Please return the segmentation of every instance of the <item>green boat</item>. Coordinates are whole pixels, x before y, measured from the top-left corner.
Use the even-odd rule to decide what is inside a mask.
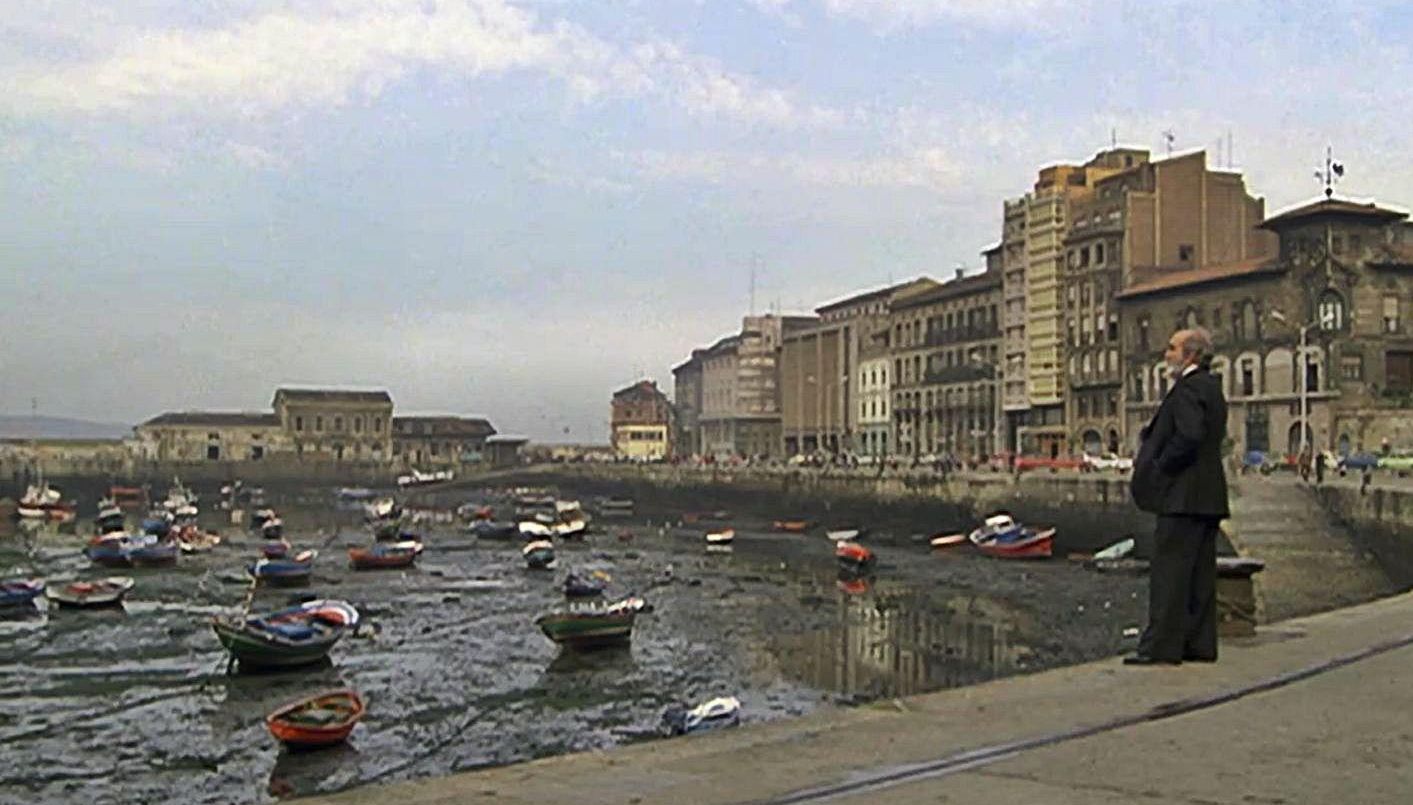
[[[212,627],[222,645],[243,668],[287,668],[311,664],[323,660],[345,633],[355,628],[359,619],[358,611],[346,602],[331,600],[316,600],[288,609],[262,616],[246,617],[239,616],[213,618]]]
[[[623,644],[630,641],[633,626],[638,613],[647,606],[641,598],[631,597],[606,605],[577,605],[565,610],[556,611],[538,617],[535,622],[546,636],[557,644],[575,649],[586,649]]]

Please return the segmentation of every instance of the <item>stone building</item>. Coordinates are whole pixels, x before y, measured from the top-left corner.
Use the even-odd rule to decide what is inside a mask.
[[[999,449],[1001,377],[1000,368],[1002,278],[998,261],[992,260],[986,273],[964,278],[959,270],[957,278],[925,292],[894,300],[890,305],[891,341],[893,345],[892,392],[896,453],[913,457],[946,453],[959,457],[988,456]]]
[[[281,388],[276,391],[272,404],[275,414],[282,428],[289,437],[297,454],[314,454],[340,461],[367,461],[376,463],[388,461],[392,453],[392,424],[393,402],[386,390],[356,390]]]
[[[1413,447],[1413,338],[1408,326],[1413,296],[1413,232],[1403,211],[1340,199],[1321,199],[1270,217],[1260,225],[1279,239],[1276,256],[1194,268],[1156,269],[1136,274],[1133,284],[1119,293],[1127,396],[1125,407],[1129,442],[1154,413],[1169,385],[1161,352],[1172,330],[1200,324],[1214,332],[1213,371],[1222,377],[1229,404],[1228,434],[1234,451],[1298,452],[1303,428],[1306,444],[1339,453],[1379,449],[1386,441],[1391,449]],[[1301,416],[1301,385],[1305,388],[1306,412]],[[1305,351],[1300,351],[1300,329],[1306,330]]]
[[[611,442],[615,455],[638,460],[660,460],[671,456],[672,406],[665,394],[659,390],[655,381],[642,380],[614,393],[611,402]]]
[[[1026,323],[1027,319],[1026,276],[1028,262],[1026,242],[1027,199],[1004,201],[1002,238],[998,245],[1003,282],[1002,326],[1003,400],[1006,433],[1004,451],[1019,452],[1019,432],[1026,425],[1030,404],[1028,385]]]
[[[814,316],[779,316],[768,314],[746,316],[740,333],[722,339],[705,351],[702,357],[702,408],[700,419],[702,453],[720,458],[779,455],[782,445],[778,385],[778,354],[784,335],[818,322]]]
[[[134,430],[136,458],[148,461],[169,462],[230,461],[259,461],[276,454],[290,452],[293,444],[276,414],[256,412],[214,412],[186,411],[163,413],[136,426]]]
[[[394,462],[405,468],[451,467],[482,462],[487,438],[496,434],[496,430],[486,418],[444,415],[428,416],[409,416],[392,416],[392,456]]]
[[[1275,237],[1258,227],[1264,214],[1264,201],[1247,193],[1241,173],[1208,169],[1203,150],[1151,162],[1147,150],[1120,149],[1103,152],[1094,158],[1117,168],[1119,159],[1130,166],[1094,181],[1092,191],[1072,197],[1065,239],[1064,299],[1067,453],[1119,451],[1125,440],[1123,365],[1118,307],[1114,297],[1126,284],[1160,266],[1171,271],[1238,262],[1275,253]]]
[[[702,454],[700,420],[703,402],[702,367],[702,356],[705,350],[693,349],[690,358],[672,369],[674,380],[674,426],[672,454],[676,456],[697,456]]]

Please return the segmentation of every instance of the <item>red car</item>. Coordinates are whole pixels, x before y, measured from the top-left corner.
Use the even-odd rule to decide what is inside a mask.
[[[1067,456],[1050,457],[1046,456],[1018,456],[1015,461],[1015,469],[1019,472],[1041,469],[1049,469],[1053,471],[1064,470],[1077,470],[1086,471],[1088,467],[1083,457]]]

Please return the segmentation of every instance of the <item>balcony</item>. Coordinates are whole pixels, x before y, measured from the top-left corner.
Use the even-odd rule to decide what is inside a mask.
[[[989,366],[958,365],[929,370],[924,373],[924,384],[944,384],[970,382],[993,379],[993,368]]]
[[[949,329],[929,331],[925,338],[925,346],[940,346],[982,340],[997,339],[1001,337],[1000,327],[993,325],[980,325],[976,326],[954,327]]]

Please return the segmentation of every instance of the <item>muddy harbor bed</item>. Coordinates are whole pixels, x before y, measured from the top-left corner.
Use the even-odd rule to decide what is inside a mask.
[[[632,518],[595,521],[601,530],[582,543],[560,544],[556,571],[527,571],[515,542],[475,542],[450,523],[424,524],[428,548],[413,571],[353,572],[345,549],[370,539],[356,512],[336,510],[326,489],[270,501],[283,512],[292,542],[323,550],[308,588],[260,590],[257,611],[312,593],[349,600],[360,608],[376,633],[340,642],[324,667],[255,675],[229,673],[208,618],[238,609],[246,591],[241,568],[255,555],[258,539],[206,515],[228,538],[213,554],[184,558],[177,568],[125,571],[139,580],[124,610],[76,612],[35,609],[0,620],[0,802],[262,802],[378,781],[422,777],[645,739],[668,704],[730,694],[740,697],[746,723],[799,715],[828,704],[858,704],[1093,659],[1121,651],[1123,629],[1141,622],[1145,584],[1141,578],[1095,574],[1061,558],[1043,562],[1001,562],[966,552],[934,554],[908,537],[960,522],[889,523],[892,534],[878,534],[879,565],[866,587],[841,582],[822,530],[802,535],[769,533],[769,521],[781,512],[735,510],[737,537],[731,554],[705,552],[701,527],[663,525],[672,515],[710,507],[698,499],[655,501]],[[639,593],[655,607],[636,624],[631,648],[580,655],[560,651],[532,625],[534,616],[563,603],[560,581],[569,568],[601,569],[612,575],[611,594]],[[320,689],[347,685],[365,694],[369,711],[347,746],[313,753],[287,753],[266,733],[262,716],[283,702]],[[0,567],[8,576],[32,571],[51,577],[112,575],[81,557],[82,536],[44,531],[0,536]],[[620,542],[611,531],[631,528],[632,542]],[[470,492],[441,504],[476,499]]]

